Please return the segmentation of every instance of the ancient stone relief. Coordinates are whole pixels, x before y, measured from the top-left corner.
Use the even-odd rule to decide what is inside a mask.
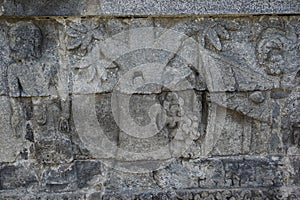
[[[7,125],[11,131],[11,137],[7,137],[8,140],[15,140],[18,147],[19,155],[16,154],[8,159],[17,160],[20,155],[22,159],[36,158],[39,162],[54,162],[65,161],[72,157],[72,153],[68,150],[65,151],[61,149],[73,149],[69,137],[69,111],[70,107],[69,100],[61,100],[58,96],[58,75],[59,65],[56,56],[54,47],[53,47],[55,40],[49,36],[48,32],[53,26],[49,25],[49,30],[43,30],[31,21],[21,21],[16,23],[12,22],[8,23],[7,30],[8,44],[7,48],[10,53],[10,57],[6,64],[6,74],[3,83],[7,83],[6,88],[8,98],[5,103],[9,109],[6,115],[10,119]],[[57,155],[53,156],[55,151],[57,151]],[[60,139],[65,138],[66,142]],[[45,45],[49,48],[45,50]],[[65,160],[64,155],[68,155]]]
[[[86,18],[69,18],[34,20],[2,20],[0,34],[0,61],[1,135],[0,191],[28,189],[28,196],[43,197],[54,194],[59,198],[67,197],[81,199],[109,199],[113,197],[122,199],[164,199],[291,199],[299,197],[299,179],[300,117],[299,113],[300,55],[300,25],[298,17],[276,17],[180,18],[176,19],[154,18],[119,18],[113,19],[92,17]],[[0,197],[19,197],[7,193]]]

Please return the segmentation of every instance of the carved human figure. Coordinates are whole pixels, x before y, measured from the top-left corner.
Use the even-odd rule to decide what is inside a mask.
[[[55,66],[48,65],[41,59],[42,53],[42,40],[43,38],[41,30],[31,22],[18,22],[9,32],[11,56],[14,62],[8,68],[8,78],[9,92],[10,96],[16,97],[27,96],[29,97],[34,96],[49,96],[55,87],[56,77],[56,71]]]
[[[8,82],[8,89],[10,97],[20,97],[24,96],[29,97],[33,97],[46,96],[48,92],[48,86],[49,81],[46,81],[45,74],[48,68],[37,61],[41,56],[42,34],[40,29],[31,22],[19,22],[9,30],[9,44],[11,53],[11,57],[13,62],[8,68],[7,72]],[[22,131],[20,118],[21,114],[21,107],[17,99],[11,98],[12,115],[11,120],[12,127],[14,130],[17,136],[21,136]]]
[[[19,22],[9,31],[11,56],[13,63],[8,68],[8,87],[11,98],[11,104],[12,112],[11,123],[16,135],[20,137],[25,129],[26,133],[25,137],[30,138],[29,142],[34,142],[36,151],[35,155],[38,161],[51,163],[56,162],[63,162],[63,160],[68,160],[72,158],[71,151],[71,145],[67,135],[69,131],[69,104],[68,100],[62,101],[58,98],[57,91],[57,65],[47,55],[43,56],[42,52],[43,36],[41,30],[31,22]],[[18,98],[14,97],[30,97],[32,102],[33,117],[26,119],[25,126],[21,117],[23,111]]]

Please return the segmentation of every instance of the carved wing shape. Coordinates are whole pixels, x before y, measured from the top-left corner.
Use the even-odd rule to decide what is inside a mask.
[[[269,123],[271,115],[271,108],[269,100],[270,99],[266,91],[278,86],[278,79],[272,79],[263,74],[253,71],[249,66],[242,66],[234,61],[226,59],[226,58],[209,51],[202,49],[203,69],[207,79],[206,82],[212,97],[211,101],[221,106],[238,112],[252,118]],[[258,92],[252,95],[253,91],[257,91]]]
[[[242,91],[265,90],[270,89],[276,87],[278,87],[279,83],[278,79],[270,79],[267,75],[251,70],[251,68],[246,65],[242,66],[238,63],[225,57],[219,55],[213,52],[202,49],[201,52],[203,64],[203,70],[206,75],[207,79],[208,88],[211,92],[230,91]]]

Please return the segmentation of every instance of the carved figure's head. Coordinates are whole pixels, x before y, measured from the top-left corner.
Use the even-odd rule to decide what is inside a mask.
[[[31,58],[38,58],[41,56],[42,34],[40,29],[32,23],[30,22],[19,22],[12,28],[11,28],[9,33],[11,54],[14,59],[19,60]]]
[[[261,38],[257,46],[257,55],[258,57],[259,65],[263,67],[267,74],[272,75],[279,75],[283,73],[285,62],[284,51],[285,53],[285,44],[287,41],[287,39],[284,32],[280,30],[272,28],[269,28],[262,32]]]

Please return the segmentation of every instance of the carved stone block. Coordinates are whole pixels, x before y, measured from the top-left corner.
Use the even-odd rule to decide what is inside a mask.
[[[295,1],[234,2],[216,1],[146,1],[90,0],[81,0],[76,3],[69,1],[35,1],[0,1],[0,199],[232,199],[299,199],[300,175],[300,30],[299,3]],[[230,15],[222,17],[214,13]]]

